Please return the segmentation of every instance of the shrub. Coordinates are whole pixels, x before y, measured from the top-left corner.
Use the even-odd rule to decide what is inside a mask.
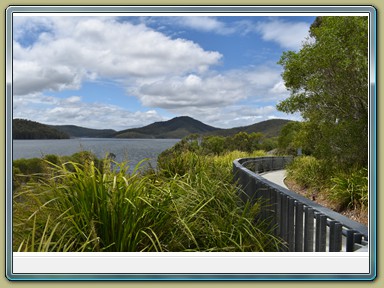
[[[298,184],[307,188],[321,189],[326,186],[329,178],[332,172],[332,168],[328,166],[324,161],[319,160],[312,156],[302,156],[294,159],[287,167],[287,176],[292,179]]]
[[[368,206],[368,172],[366,168],[361,168],[363,169],[356,170],[348,174],[342,173],[336,176],[331,178],[332,183],[333,185],[329,192],[329,196],[331,200],[335,201],[338,205],[340,210],[347,208],[360,209],[364,208]]]

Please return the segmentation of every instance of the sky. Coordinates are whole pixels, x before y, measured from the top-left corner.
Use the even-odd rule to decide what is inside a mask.
[[[229,128],[248,125],[274,118],[300,120],[300,114],[291,115],[277,111],[276,104],[290,96],[281,77],[282,66],[277,63],[285,50],[298,51],[308,36],[308,31],[315,18],[311,16],[219,16],[215,15],[195,16],[127,16],[121,15],[75,16],[60,14],[60,16],[13,16],[13,118],[27,119],[50,125],[76,125],[89,128],[120,130],[147,125],[157,121],[165,121],[178,116],[190,116],[209,125],[220,128]]]

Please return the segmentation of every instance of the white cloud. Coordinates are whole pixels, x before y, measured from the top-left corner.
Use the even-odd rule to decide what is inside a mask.
[[[196,30],[206,32],[212,32],[225,35],[234,33],[236,30],[235,26],[229,27],[223,22],[219,21],[216,17],[206,16],[185,16],[181,17],[171,17],[167,18],[168,23],[172,23],[179,26],[184,27],[190,28]]]
[[[120,23],[112,19],[95,17],[87,19],[72,17],[49,17],[51,33],[41,34],[36,42],[29,46],[23,46],[17,43],[17,38],[14,44],[14,90],[16,94],[27,94],[46,90],[57,91],[64,89],[77,89],[83,80],[98,77],[108,77],[128,82],[137,77],[155,77],[205,71],[212,65],[218,64],[222,54],[217,52],[204,50],[194,42],[182,39],[172,39],[143,25],[133,25],[129,23]],[[30,26],[27,21],[23,21],[25,25]],[[31,78],[27,79],[28,74]]]
[[[223,128],[230,128],[250,125],[259,122],[275,118],[284,118],[288,119],[287,115],[277,111],[273,105],[266,105],[266,106],[255,104],[250,105],[235,105],[223,107],[207,107],[203,108],[195,107],[191,107],[187,109],[177,109],[176,111],[195,118],[214,127]],[[294,119],[294,116],[290,115],[290,119]]]
[[[231,70],[220,73],[213,71],[199,75],[193,74],[165,78],[152,82],[147,82],[143,84],[138,84],[138,89],[129,91],[138,98],[144,106],[159,107],[171,110],[182,109],[188,107],[224,107],[235,103],[241,100],[262,101],[270,101],[280,99],[285,87],[281,85],[281,71],[277,69],[265,66],[245,69]]]
[[[178,76],[167,78],[148,84],[142,85],[137,91],[136,95],[145,106],[161,107],[162,108],[171,109],[194,106],[198,107],[224,106],[247,97],[242,92],[244,84],[239,78],[220,74],[199,76],[191,74],[182,77]]]
[[[155,110],[139,111],[130,111],[121,107],[109,104],[92,102],[92,103],[81,101],[81,96],[71,96],[67,98],[61,98],[39,94],[30,94],[32,95],[14,96],[14,103],[13,114],[14,118],[32,119],[37,122],[55,125],[76,125],[89,128],[102,129],[110,129],[121,130],[133,127],[140,127],[158,121],[165,120]]]
[[[302,43],[309,34],[308,34],[310,23],[304,22],[290,22],[279,19],[273,18],[268,21],[262,22],[257,23],[255,30],[261,34],[263,40],[268,41],[272,41],[277,43],[283,48],[287,49],[300,50]]]
[[[285,98],[289,96],[289,93],[283,81],[282,80],[278,82],[269,90],[272,95],[273,93],[277,97],[281,99]]]
[[[53,124],[71,124],[93,128],[113,128],[117,130],[146,125],[156,121],[165,120],[154,108],[162,108],[175,115],[188,115],[214,126],[223,127],[231,127],[251,124],[279,115],[271,102],[286,96],[287,92],[280,76],[280,67],[270,66],[247,67],[218,72],[211,68],[221,61],[222,55],[214,51],[207,51],[194,42],[183,39],[173,39],[149,28],[143,24],[134,25],[128,22],[118,22],[115,18],[55,17],[42,17],[38,20],[34,17],[21,17],[16,21],[15,30],[13,71],[14,117],[32,119],[39,122]],[[80,88],[84,81],[105,79],[122,85],[129,95],[137,97],[141,104],[153,110],[134,112],[119,106],[97,102],[96,97],[94,103],[83,102],[80,93],[64,98],[49,96],[50,91],[76,90]],[[216,18],[208,17],[180,17],[184,24],[195,29],[224,34],[233,33],[242,25],[244,33],[251,32],[248,21],[239,22],[230,28]],[[277,22],[269,21],[259,25],[257,29],[267,41],[283,41],[282,32]],[[283,45],[297,45],[297,41],[293,41]],[[285,34],[289,34],[290,27],[286,26]],[[273,35],[271,27],[275,27],[277,31]],[[26,37],[28,30],[31,35]]]

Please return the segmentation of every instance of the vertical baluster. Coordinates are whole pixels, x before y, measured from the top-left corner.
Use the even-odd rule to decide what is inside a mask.
[[[288,240],[289,250],[290,252],[294,252],[295,248],[295,244],[294,223],[294,219],[295,215],[294,210],[294,204],[295,200],[291,198],[289,198],[288,201],[288,209],[287,213],[288,223],[287,222],[288,237],[287,242]]]
[[[277,223],[276,230],[276,236],[280,236],[281,238],[281,199],[282,197],[280,192],[276,190],[275,189],[276,197],[276,225]]]
[[[346,243],[346,252],[353,252],[354,250],[355,237],[354,236],[356,231],[349,229],[347,230]]]
[[[296,217],[295,230],[295,252],[302,252],[303,250],[303,209],[304,211],[303,204],[298,202],[296,204],[295,219]]]
[[[266,217],[266,218],[268,222],[269,227],[272,228],[271,225],[271,214],[272,216],[271,209],[271,205],[270,192],[271,188],[268,187],[265,192],[265,196],[264,194],[265,199]]]
[[[264,222],[267,218],[267,209],[268,209],[266,201],[266,192],[268,189],[267,187],[263,187],[263,189],[261,191],[261,195],[262,195],[260,200],[262,201],[260,202],[262,206],[262,218]]]
[[[271,223],[273,230],[273,234],[277,236],[278,234],[278,224],[277,220],[278,218],[277,205],[278,207],[277,198],[277,194],[278,192],[274,189],[270,189],[270,193],[271,209]]]
[[[316,215],[316,234],[315,251],[318,252],[325,252],[326,250],[326,244],[327,228],[326,224],[327,218],[326,216],[319,213],[317,214]]]
[[[313,209],[309,207],[305,207],[305,218],[304,237],[304,252],[313,252],[313,246],[314,234],[313,236],[314,228],[314,211]]]
[[[257,201],[256,192],[256,182],[257,180],[255,178],[251,177],[248,176],[248,185],[246,190],[247,192],[247,197],[251,200],[249,201],[253,204]]]
[[[329,252],[338,252],[341,250],[338,250],[338,237],[337,235],[339,231],[337,230],[339,229],[337,223],[338,225],[338,222],[334,220],[331,220],[330,222],[330,226],[329,245]]]
[[[281,215],[281,236],[283,239],[283,240],[287,241],[287,204],[287,196],[283,194],[282,196]]]

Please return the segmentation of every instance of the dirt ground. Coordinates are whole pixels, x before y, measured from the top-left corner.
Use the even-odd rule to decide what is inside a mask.
[[[295,192],[321,205],[339,213],[355,221],[368,226],[368,209],[348,209],[340,210],[335,203],[333,203],[326,198],[322,193],[316,192],[311,191],[302,187],[298,185],[293,181],[285,178],[284,182],[289,189],[290,190]]]

